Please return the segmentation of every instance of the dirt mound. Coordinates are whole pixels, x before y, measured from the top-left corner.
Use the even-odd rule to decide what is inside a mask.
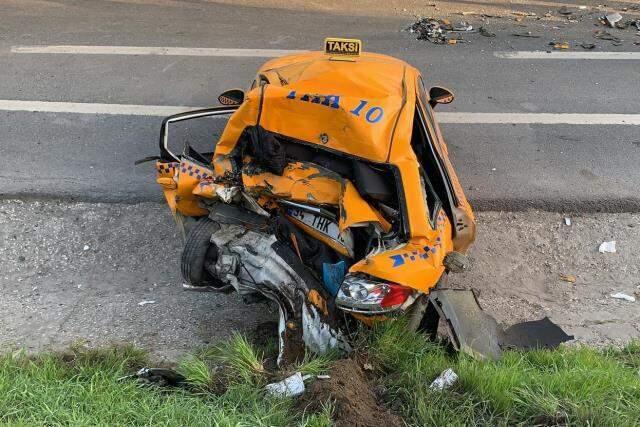
[[[314,381],[308,388],[297,404],[299,409],[314,412],[321,410],[324,403],[328,401],[332,402],[334,406],[333,418],[336,426],[402,426],[401,418],[393,414],[380,403],[378,403],[371,384],[366,378],[364,373],[356,361],[349,359],[345,359],[334,362],[330,374],[330,379]]]

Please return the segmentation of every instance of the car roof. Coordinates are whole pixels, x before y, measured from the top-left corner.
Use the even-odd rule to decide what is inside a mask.
[[[332,57],[322,52],[307,52],[274,59],[264,64],[258,71],[257,81],[268,81],[267,85],[259,85],[247,95],[249,99],[254,98],[261,106],[258,121],[261,126],[271,132],[378,162],[388,162],[391,155],[394,139],[410,137],[415,101],[415,87],[418,71],[403,61],[382,54],[364,53],[354,58]]]

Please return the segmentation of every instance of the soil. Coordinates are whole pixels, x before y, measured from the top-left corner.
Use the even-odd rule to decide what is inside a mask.
[[[366,377],[358,362],[352,359],[345,359],[334,362],[331,368],[329,379],[317,379],[311,384],[300,398],[297,405],[301,411],[314,412],[322,410],[323,404],[330,400],[334,406],[333,420],[336,426],[358,426],[362,427],[371,426],[399,426],[403,425],[401,418],[391,412],[380,402],[376,398],[373,385]]]

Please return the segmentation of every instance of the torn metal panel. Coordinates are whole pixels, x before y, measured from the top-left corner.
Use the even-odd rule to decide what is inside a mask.
[[[456,349],[480,359],[491,359],[496,360],[500,358],[502,351],[500,345],[502,332],[496,320],[481,309],[473,292],[468,290],[445,289],[431,291],[430,298],[439,314],[442,321],[448,322],[452,338],[452,342]]]
[[[339,177],[317,165],[306,162],[297,162],[289,163],[284,169],[282,175],[277,175],[264,169],[246,160],[242,170],[242,180],[245,191],[254,196],[267,195],[277,198],[284,198],[288,200],[313,204],[337,205],[341,191],[342,183]]]

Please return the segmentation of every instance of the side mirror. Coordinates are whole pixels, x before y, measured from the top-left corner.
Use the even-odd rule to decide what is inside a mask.
[[[430,89],[429,92],[430,101],[429,102],[433,109],[438,104],[447,104],[451,103],[454,99],[454,94],[449,90],[445,88],[436,86]]]
[[[218,101],[223,105],[240,105],[244,100],[245,95],[243,89],[228,89],[218,96]]]

